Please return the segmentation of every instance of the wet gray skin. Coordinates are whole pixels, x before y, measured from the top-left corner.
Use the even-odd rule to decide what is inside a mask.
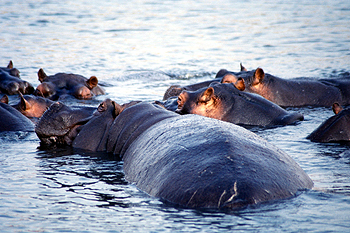
[[[73,140],[78,133],[77,128],[82,125],[86,123],[92,116],[96,109],[92,107],[70,107],[63,104],[58,101],[50,106],[48,110],[43,114],[35,128],[35,131],[41,141],[43,145],[49,145],[53,144],[60,145],[71,145]]]
[[[172,203],[186,207],[195,208],[234,209],[273,200],[277,200],[294,196],[299,191],[311,188],[314,184],[304,171],[286,154],[253,133],[233,124],[196,115],[180,115],[150,103],[140,103],[127,106],[120,106],[110,100],[106,100],[100,106],[98,111],[81,127],[72,144],[73,147],[93,151],[111,152],[124,160],[124,170],[127,181],[135,184],[140,189],[151,195]],[[86,138],[90,143],[85,143]]]
[[[333,106],[333,111],[336,114],[325,121],[306,138],[314,142],[328,143],[329,142],[335,142],[350,143],[350,108],[342,109],[338,103],[334,103]]]
[[[299,113],[290,113],[284,109],[260,96],[255,94],[243,92],[230,83],[213,83],[209,86],[192,92],[188,91],[184,91],[179,95],[177,103],[178,105],[176,112],[180,114],[196,114],[221,120],[244,126],[254,126],[269,127],[293,124],[304,119],[303,115]],[[169,106],[173,108],[173,105],[165,105]]]
[[[47,76],[43,69],[39,69],[38,74],[38,80],[42,83],[35,89],[35,95],[42,96],[46,98],[50,98],[52,100],[57,100],[60,96],[65,95],[70,95],[76,98],[81,99],[90,99],[96,95],[101,95],[106,94],[104,90],[98,83],[98,79],[94,76],[92,76],[88,79],[81,75],[64,73],[58,73],[54,75]]]
[[[16,131],[33,132],[34,130],[34,125],[28,118],[23,115],[17,110],[11,106],[5,103],[0,102],[0,132],[9,131]]]
[[[282,107],[301,107],[306,106],[327,107],[331,106],[335,101],[343,105],[348,105],[350,100],[350,93],[349,89],[350,85],[350,78],[344,78],[339,80],[333,79],[324,79],[320,80],[309,78],[305,78],[283,79],[264,72],[260,67],[258,69],[250,71],[233,72],[225,70],[221,70],[217,73],[216,78],[221,78],[224,83],[226,79],[233,82],[240,77],[244,79],[246,88],[245,91],[248,92],[258,94]]]

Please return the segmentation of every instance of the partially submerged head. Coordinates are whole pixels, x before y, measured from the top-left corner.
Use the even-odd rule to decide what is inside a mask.
[[[17,104],[13,105],[14,109],[15,108],[28,118],[37,118],[41,117],[44,113],[54,102],[48,99],[42,97],[30,95],[24,95],[24,96],[20,93],[19,92],[20,100]]]
[[[71,107],[58,102],[52,104],[48,110],[42,116],[35,129],[36,132],[43,145],[50,145],[54,144],[59,145],[73,145],[74,147],[91,150],[97,148],[96,143],[102,140],[106,132],[106,130],[113,121],[124,109],[137,103],[134,101],[126,104],[120,105],[109,99],[105,99],[97,108],[87,107]],[[76,141],[73,141],[78,137],[80,138]]]
[[[333,111],[336,114],[325,121],[306,138],[314,142],[323,142],[321,143],[335,142],[350,143],[350,108],[344,109],[342,108],[339,103],[334,103],[332,107]]]

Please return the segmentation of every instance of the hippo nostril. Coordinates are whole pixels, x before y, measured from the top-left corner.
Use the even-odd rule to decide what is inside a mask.
[[[57,142],[57,137],[55,136],[51,136],[49,139],[51,143],[53,143]]]

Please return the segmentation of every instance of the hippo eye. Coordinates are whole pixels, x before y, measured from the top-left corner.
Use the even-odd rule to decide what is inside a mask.
[[[98,111],[101,112],[105,110],[105,103],[101,103],[98,108]]]
[[[182,106],[182,100],[180,96],[179,96],[177,101],[178,107],[179,108],[183,107]]]

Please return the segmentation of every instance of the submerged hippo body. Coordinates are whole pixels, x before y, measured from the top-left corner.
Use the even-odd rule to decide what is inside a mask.
[[[75,74],[59,73],[52,75],[48,76],[41,68],[38,72],[38,78],[41,83],[35,91],[35,94],[43,97],[52,99],[53,100],[57,100],[60,96],[65,95],[71,95],[79,99],[91,99],[95,95],[100,95],[105,94],[104,89],[98,85],[98,80],[95,76],[91,76],[89,80],[83,76]]]
[[[256,135],[238,126],[221,121],[196,115],[180,115],[149,103],[141,103],[124,108],[109,100],[104,102],[106,106],[100,108],[106,111],[100,111],[87,122],[73,140],[72,145],[78,148],[112,152],[124,160],[124,172],[128,181],[136,184],[138,188],[153,196],[172,203],[191,208],[228,208],[232,209],[252,204],[292,197],[299,190],[311,188],[313,183],[304,171],[286,154]],[[93,130],[103,127],[106,131],[95,134]],[[91,147],[83,141],[87,139],[96,145]],[[97,123],[99,127],[94,127]]]
[[[14,108],[6,103],[0,102],[0,132],[7,131],[16,131],[33,132],[34,130],[34,124],[26,117]]]
[[[325,143],[330,142],[341,142],[350,143],[350,108],[342,109],[338,103],[334,103],[333,106],[333,111],[336,114],[325,121],[306,138],[314,142],[321,142]]]
[[[232,83],[240,77],[244,79],[246,86],[245,91],[258,94],[282,107],[291,107],[314,106],[326,107],[330,106],[335,102],[343,103],[347,97],[343,96],[340,89],[326,81],[302,78],[292,79],[284,79],[268,74],[264,73],[263,69],[259,68],[254,71],[231,72],[226,70],[220,70],[215,77],[222,78],[224,83],[224,79],[231,80]]]
[[[32,94],[34,91],[34,87],[28,82],[21,79],[19,75],[19,71],[15,68],[13,68],[13,64],[11,60],[9,64],[6,68],[4,67],[0,68],[0,92],[9,95],[14,95],[19,93],[26,94]]]
[[[221,120],[244,126],[272,126],[293,124],[304,119],[302,114],[298,113],[290,113],[273,103],[258,95],[250,93],[246,93],[238,90],[235,86],[229,83],[216,83],[207,88],[206,87],[193,92],[189,92],[185,91],[180,94],[178,98],[178,107],[176,112],[182,114],[196,114]]]

